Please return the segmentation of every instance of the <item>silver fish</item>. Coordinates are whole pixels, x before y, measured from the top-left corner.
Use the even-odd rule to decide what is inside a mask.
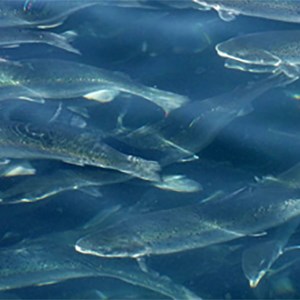
[[[99,0],[87,0],[84,2],[76,0],[67,0],[63,1],[59,0],[2,0],[0,3],[0,27],[33,27],[46,28],[55,27],[63,23],[66,18],[73,13],[84,8],[91,6],[100,2]]]
[[[177,94],[142,85],[135,82],[125,75],[78,63],[69,61],[50,59],[29,59],[16,62],[4,60],[0,61],[0,98],[4,99],[11,98],[17,98],[26,100],[41,101],[45,98],[59,99],[80,97],[101,102],[107,102],[111,101],[121,92],[130,94],[141,97],[148,100],[161,107],[167,113],[183,105],[188,102],[188,98]]]
[[[207,99],[192,102],[182,107],[171,112],[168,117],[157,123],[143,126],[135,130],[128,130],[123,127],[115,131],[114,137],[137,148],[148,149],[153,149],[162,152],[163,156],[161,163],[166,164],[178,161],[194,160],[198,158],[197,154],[211,143],[221,130],[232,121],[239,117],[249,114],[253,109],[251,104],[253,100],[269,90],[276,87],[285,85],[293,81],[283,74],[276,74],[257,82],[249,82],[248,84],[239,86],[231,92]]]
[[[109,277],[118,279],[127,283],[140,286],[157,292],[173,299],[201,299],[184,287],[176,284],[172,280],[165,276],[161,276],[157,273],[153,271],[149,272],[143,272],[134,261],[128,260],[118,260],[102,259],[84,256],[76,252],[72,246],[61,242],[54,236],[48,239],[46,238],[25,241],[15,246],[7,248],[0,249],[0,291],[10,290],[30,286],[40,286],[53,284],[70,279],[90,277]]]
[[[287,246],[289,239],[295,232],[299,225],[300,221],[299,217],[297,217],[280,226],[280,227],[276,229],[274,234],[270,236],[268,234],[262,241],[258,241],[255,245],[245,250],[243,254],[242,261],[243,272],[248,280],[251,288],[256,288],[265,275],[270,272],[271,268],[277,259],[285,253],[292,250],[299,249],[299,246]],[[279,178],[269,177],[261,179],[262,181],[267,180],[273,180],[282,184],[286,184],[294,188],[298,188],[299,184],[297,175],[299,164],[282,174]]]
[[[3,204],[30,203],[43,200],[66,191],[79,191],[98,198],[102,195],[99,189],[102,186],[125,182],[132,179],[133,177],[123,173],[94,169],[78,169],[60,169],[50,174],[44,174],[27,178],[22,178],[19,182],[15,183],[9,188],[0,191],[0,203]],[[198,182],[189,179],[182,175],[170,175],[166,176],[162,176],[161,181],[155,182],[150,182],[151,185],[161,189],[184,193],[191,193],[200,191],[202,188]],[[5,166],[3,172],[5,177],[25,175],[34,175],[30,173],[29,165],[26,170],[19,162],[16,166]],[[0,177],[1,175],[1,166],[0,164]]]
[[[270,228],[281,224],[300,214],[300,201],[298,188],[292,188],[293,185],[282,183],[280,177],[276,180],[268,180],[242,188],[226,197],[222,197],[202,203],[171,209],[137,215],[128,216],[117,223],[108,225],[106,229],[90,233],[77,241],[75,248],[81,253],[103,257],[130,257],[137,258],[149,255],[167,254],[204,247],[210,245],[228,241],[246,236],[256,235]],[[292,170],[293,180],[300,179],[300,164]]]
[[[81,53],[69,43],[75,38],[77,34],[73,31],[67,31],[61,34],[43,31],[38,31],[27,29],[22,29],[10,28],[12,29],[4,28],[6,29],[0,28],[0,48],[12,48],[17,47],[23,44],[47,44],[51,46],[56,47],[77,54]]]
[[[85,0],[84,2],[80,0],[63,0],[65,1],[57,0],[2,0],[0,3],[0,27],[27,27],[50,28],[56,27],[60,25],[72,14],[82,9],[97,5],[100,10],[102,6],[109,6],[150,9],[155,9],[156,5],[150,1],[138,0]]]
[[[243,70],[260,73],[265,72],[276,72],[281,71],[290,77],[299,77],[300,69],[299,70],[300,61],[298,53],[300,49],[300,30],[287,30],[285,31],[272,31],[249,34],[233,38],[216,45],[216,50],[219,55],[227,59],[225,66],[236,69]]]
[[[132,178],[131,176],[117,172],[112,172],[104,170],[83,170],[79,169],[77,170],[61,169],[50,174],[47,174],[35,176],[31,176],[31,178],[23,178],[20,182],[13,184],[12,187],[0,192],[0,203],[3,204],[29,203],[39,201],[66,191],[74,190],[78,190],[93,196],[101,196],[101,192],[97,189],[102,186],[126,181]]]
[[[300,3],[296,0],[250,0],[252,1],[246,0],[191,0],[195,3],[199,5],[199,9],[207,10],[209,9],[213,9],[217,11],[221,19],[225,21],[229,21],[234,20],[236,16],[241,15],[256,17],[280,21],[289,22],[300,23]]]
[[[51,159],[63,161],[68,163],[82,166],[87,165],[117,170],[137,177],[149,180],[159,181],[159,176],[157,172],[161,169],[157,162],[145,160],[141,158],[124,154],[114,149],[101,141],[101,136],[96,132],[92,133],[81,129],[67,126],[54,126],[36,125],[31,123],[2,121],[0,124],[0,158],[7,158],[30,159]]]

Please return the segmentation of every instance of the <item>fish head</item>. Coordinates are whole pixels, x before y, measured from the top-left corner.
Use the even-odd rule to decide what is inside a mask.
[[[275,67],[279,66],[282,61],[280,58],[268,51],[252,43],[246,39],[242,38],[233,38],[221,43],[217,44],[215,48],[219,56],[236,61],[240,63],[265,66],[271,66]]]
[[[124,229],[119,230],[120,228],[119,226],[117,230],[113,229],[99,232],[83,237],[76,242],[75,249],[79,252],[85,254],[93,255],[101,257],[112,258],[122,258],[126,257],[137,258],[143,256],[147,254],[147,248],[138,237],[128,230]]]

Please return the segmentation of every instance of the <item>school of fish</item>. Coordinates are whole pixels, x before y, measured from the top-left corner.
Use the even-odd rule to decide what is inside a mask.
[[[300,117],[300,0],[4,0],[0,1],[0,298],[10,299],[297,299],[300,295],[299,277],[300,223]]]

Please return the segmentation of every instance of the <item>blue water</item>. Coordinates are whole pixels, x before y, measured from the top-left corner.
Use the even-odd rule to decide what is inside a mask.
[[[72,44],[83,54],[79,56],[45,45],[25,45],[15,49],[1,49],[1,57],[14,60],[29,58],[55,58],[75,61],[126,74],[136,81],[152,87],[188,96],[193,102],[229,92],[246,82],[258,80],[266,76],[224,68],[224,59],[216,55],[215,45],[232,37],[260,31],[297,29],[299,25],[241,16],[230,22],[221,21],[215,12],[205,12],[192,9],[165,8],[154,10],[138,8],[103,7],[88,8],[73,14],[60,26],[50,31],[59,33],[68,30],[75,30],[79,35]],[[156,203],[156,210],[197,203],[218,191],[230,193],[266,175],[278,175],[298,163],[300,142],[298,131],[300,124],[300,105],[297,99],[297,83],[290,86],[269,91],[253,101],[253,113],[235,119],[222,129],[213,141],[198,154],[199,160],[182,163],[174,163],[165,167],[163,172],[184,174],[202,185],[203,190],[196,193],[186,194],[160,190],[138,181],[101,187],[102,196],[97,198],[77,191],[68,191],[36,203],[8,205],[0,206],[0,248],[6,248],[19,244],[22,240],[39,238],[50,234],[78,228],[102,210],[120,204],[125,208],[133,205],[142,199]],[[263,237],[246,237],[240,239],[199,249],[167,255],[146,257],[147,265],[162,275],[166,275],[175,282],[184,286],[203,298],[212,299],[300,299],[299,275],[299,262],[297,250],[283,256],[255,289],[250,288],[242,269],[242,253]],[[52,285],[32,286],[3,292],[3,299],[118,299],[122,298],[153,299],[166,297],[157,293],[113,279],[101,277],[67,280]],[[115,128],[118,116],[125,112],[124,125],[133,130],[144,125],[154,124],[165,117],[163,111],[146,100],[121,96],[111,103],[103,104],[76,99],[67,101],[73,101],[72,106],[86,109],[88,115],[87,128],[97,128],[106,132]],[[47,123],[48,111],[37,104],[18,101],[16,109],[12,104],[0,105],[3,116],[12,105],[10,119]],[[146,149],[137,149],[117,140],[107,140],[110,144],[122,152],[150,159],[158,159],[158,154]],[[62,168],[72,168],[62,162],[38,161],[39,171],[36,176]],[[23,178],[7,178],[0,181],[1,190],[12,186]],[[293,246],[299,242],[299,234],[296,230],[290,242]],[[46,107],[56,106],[55,100]],[[193,139],[202,139],[196,135]]]

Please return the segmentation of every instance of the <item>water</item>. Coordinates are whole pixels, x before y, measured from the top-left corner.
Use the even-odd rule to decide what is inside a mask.
[[[199,11],[189,1],[181,2],[174,1],[172,7],[163,1],[148,1],[154,9],[143,7],[131,7],[120,1],[104,5],[86,7],[74,12],[59,26],[42,30],[59,34],[72,31],[70,43],[81,55],[42,43],[23,44],[19,47],[1,48],[0,58],[16,62],[29,59],[66,60],[107,70],[127,81],[129,76],[134,83],[188,97],[191,101],[178,112],[167,112],[145,98],[121,93],[110,102],[102,103],[79,97],[68,99],[50,99],[37,93],[38,79],[29,89],[25,79],[26,98],[30,93],[32,102],[12,97],[0,102],[1,123],[16,122],[23,123],[24,127],[12,126],[15,136],[19,137],[18,146],[7,145],[8,138],[3,138],[0,148],[1,168],[5,166],[7,157],[28,168],[35,175],[2,177],[0,181],[0,199],[8,191],[14,191],[14,199],[46,190],[53,196],[7,204],[4,199],[0,208],[0,288],[3,299],[130,299],[192,298],[217,299],[298,299],[300,295],[298,250],[284,250],[299,244],[299,234],[297,226],[288,232],[289,238],[284,239],[285,227],[292,218],[297,225],[300,170],[299,166],[285,173],[299,162],[300,86],[294,69],[279,79],[269,74],[250,72],[248,65],[241,70],[225,68],[225,58],[219,56],[215,49],[216,45],[229,39],[252,33],[283,30],[298,30],[299,24],[239,15],[231,22],[222,21],[215,11]],[[169,231],[180,231],[184,226],[187,232],[197,232],[204,222],[218,234],[230,233],[234,238],[216,240],[186,251],[184,233],[175,242],[177,248],[185,251],[162,251],[157,255],[149,250],[150,241],[145,256],[135,251],[141,240],[133,239],[134,233],[143,238],[143,226],[134,222],[148,220],[155,224],[155,234],[147,233],[147,239],[162,238],[168,234],[163,226],[171,223]],[[120,230],[123,224],[132,224],[133,232],[122,240],[130,257],[113,258],[93,253],[76,251],[74,246],[80,238],[104,232],[107,226]],[[255,288],[251,288],[243,271],[242,262],[248,250],[283,241],[283,251],[272,264]],[[99,149],[99,144],[104,143],[124,156],[113,165],[119,165],[121,172],[104,169],[111,176],[87,189],[89,176],[102,170],[94,165],[85,167],[79,158],[84,148],[84,157],[94,157],[93,149]],[[82,135],[82,144],[63,136],[59,143],[52,142],[50,129]],[[160,163],[161,170],[155,167],[150,176],[135,176],[148,169],[136,159]],[[25,260],[23,254],[34,256],[36,246],[42,249],[38,262]],[[67,182],[64,190],[64,177],[60,174],[77,174],[74,183]],[[284,214],[264,214],[280,204]],[[262,216],[268,216],[265,226],[246,226],[262,220]],[[126,170],[134,163],[137,168],[131,172],[121,173],[126,160]],[[61,262],[65,263],[73,271],[63,274]],[[37,1],[19,1],[27,9]],[[166,175],[174,176],[164,184],[159,183]],[[74,150],[78,159],[65,159]],[[255,206],[248,216],[245,207],[251,207],[252,200]],[[225,206],[229,199],[233,204],[232,212]],[[155,219],[155,214],[163,210],[162,219]],[[178,178],[183,179],[180,183],[190,188],[177,187]],[[33,132],[27,124],[34,123],[37,129]],[[52,179],[59,173],[60,185]],[[51,151],[58,145],[54,160]],[[168,216],[179,221],[173,225]],[[215,239],[209,233],[202,238]],[[108,241],[106,246],[112,247],[114,242]],[[263,193],[277,188],[278,192]],[[35,262],[38,272],[31,269]],[[48,267],[59,264],[50,272]],[[29,146],[24,151],[26,138]],[[17,274],[9,275],[16,268]],[[11,258],[8,253],[17,253]],[[187,206],[189,215],[184,213]],[[84,147],[87,140],[89,147]]]

